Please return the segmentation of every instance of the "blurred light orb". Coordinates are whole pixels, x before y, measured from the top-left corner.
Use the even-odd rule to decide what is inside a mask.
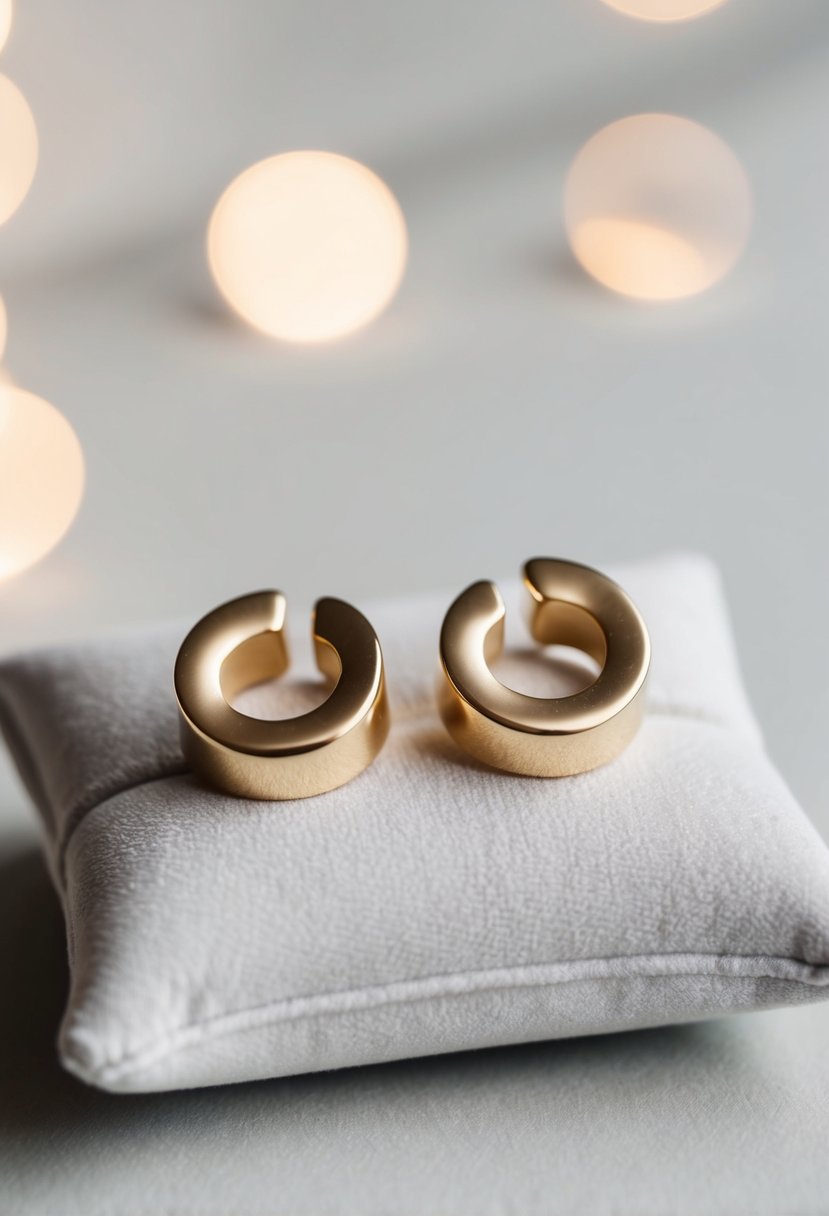
[[[0,52],[4,48],[9,36],[12,20],[12,4],[11,0],[0,0]]]
[[[610,7],[628,16],[651,22],[671,22],[688,20],[705,14],[721,6],[726,0],[602,0]]]
[[[0,75],[0,223],[5,222],[15,212],[27,193],[33,179],[37,163],[38,149],[37,131],[32,113],[23,95],[14,83],[5,76]]]
[[[344,156],[318,151],[294,151],[256,162],[229,185],[213,211],[208,230],[208,262],[219,289],[230,305],[251,325],[271,336],[292,342],[311,343],[338,338],[369,323],[388,305],[399,286],[405,268],[408,244],[405,220],[399,204],[387,186],[369,168]]]
[[[753,217],[750,182],[738,160],[723,140],[701,125],[684,118],[660,114],[644,114],[621,119],[600,130],[579,151],[568,172],[564,192],[564,221],[572,253],[588,274],[613,291],[642,300],[664,301],[692,296],[713,286],[732,269],[747,243]]]
[[[64,416],[49,403],[35,395],[10,385],[0,385],[0,579],[17,574],[40,560],[61,540],[73,521],[82,499],[85,478],[83,454],[76,434]]]

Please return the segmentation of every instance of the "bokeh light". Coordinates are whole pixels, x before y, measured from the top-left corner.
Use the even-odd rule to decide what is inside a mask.
[[[657,113],[628,117],[603,128],[582,147],[569,170],[564,191],[564,220],[573,255],[587,272],[605,286],[621,294],[645,300],[669,300],[694,295],[711,287],[731,270],[746,245],[752,221],[751,191],[747,176],[730,148],[710,130],[685,118]]]
[[[654,22],[671,22],[688,20],[705,14],[721,6],[726,0],[603,0],[606,5],[627,15],[642,20]]]
[[[0,0],[0,52],[4,48],[9,36],[12,20],[12,0]]]
[[[29,189],[36,169],[38,149],[37,131],[32,113],[23,95],[14,83],[5,76],[0,75],[0,223],[5,222],[16,211]]]
[[[73,429],[61,413],[40,397],[10,385],[0,383],[0,579],[17,574],[42,558],[58,543],[71,525],[82,499],[84,483],[84,462],[81,447]]]
[[[364,165],[339,155],[315,151],[298,151],[275,156],[252,166],[232,182],[217,203],[208,228],[208,256],[213,277],[226,300],[248,323],[272,336],[294,342],[317,342],[340,337],[368,323],[387,306],[400,284],[407,258],[407,232],[402,210],[388,187]]]

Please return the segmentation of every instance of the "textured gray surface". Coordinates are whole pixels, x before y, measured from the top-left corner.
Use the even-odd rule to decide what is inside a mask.
[[[829,12],[823,0],[732,0],[703,21],[667,30],[626,21],[589,0],[521,5],[434,0],[402,8],[371,0],[352,5],[105,4],[25,0],[1,66],[27,93],[41,129],[41,168],[28,201],[0,235],[0,286],[9,310],[8,368],[21,384],[52,399],[74,422],[89,456],[88,496],[73,534],[45,564],[0,592],[3,650],[181,613],[191,620],[222,597],[274,582],[304,602],[325,591],[351,597],[451,585],[516,567],[531,551],[558,552],[598,564],[684,545],[710,552],[724,569],[744,672],[772,754],[824,836],[829,835],[825,742],[829,709],[826,560],[826,373]],[[829,1135],[826,1008],[762,1015],[703,1028],[513,1051],[166,1099],[102,1099],[56,1072],[51,1042],[61,1007],[59,920],[30,845],[34,830],[24,797],[4,764],[0,784],[3,831],[4,995],[3,1152],[15,1151],[21,1210],[144,1211],[166,1202],[176,1212],[274,1207],[300,1211],[511,1210],[823,1213],[827,1205],[822,1153]],[[272,346],[229,323],[213,300],[203,260],[204,223],[217,193],[234,173],[259,156],[293,146],[323,146],[364,158],[392,184],[410,220],[411,269],[393,310],[353,341],[311,352]],[[753,240],[737,273],[706,299],[657,310],[621,304],[581,281],[565,255],[557,202],[563,171],[576,149],[602,122],[642,109],[669,109],[705,121],[729,141],[751,176],[757,208]]]

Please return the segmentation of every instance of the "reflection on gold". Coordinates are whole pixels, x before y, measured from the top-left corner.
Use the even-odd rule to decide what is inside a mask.
[[[607,5],[629,16],[643,20],[655,22],[671,22],[688,20],[705,14],[721,6],[726,0],[603,0]]]
[[[564,191],[564,223],[573,254],[585,270],[600,283],[624,295],[651,300],[669,300],[696,294],[714,285],[733,267],[749,237],[752,209],[750,187],[744,171],[728,146],[708,129],[681,117],[649,114],[629,117],[602,129],[585,144],[570,167]]]
[[[9,385],[0,385],[0,579],[14,575],[38,561],[56,545],[72,523],[82,499],[84,483],[84,460],[77,436],[64,416],[46,401],[28,392]]]
[[[231,306],[250,324],[272,336],[295,342],[316,342],[339,337],[367,324],[389,304],[401,281],[407,257],[407,234],[403,213],[389,188],[364,165],[339,155],[314,151],[298,151],[276,156],[255,164],[233,181],[221,197],[211,217],[208,235],[208,260],[217,285]]]
[[[0,223],[5,222],[16,210],[25,196],[31,184],[37,163],[38,145],[36,126],[30,109],[20,90],[7,77],[0,75]]]
[[[0,50],[2,50],[6,43],[9,35],[12,19],[12,0],[0,0]]]

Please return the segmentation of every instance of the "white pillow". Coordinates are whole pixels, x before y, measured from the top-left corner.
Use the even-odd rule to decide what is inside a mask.
[[[175,653],[188,624],[8,659],[0,668],[0,711],[7,739],[45,823],[50,864],[64,903],[73,984],[59,1040],[64,1066],[94,1085],[121,1091],[162,1090],[276,1076],[470,1048],[647,1026],[819,998],[829,993],[829,854],[769,762],[741,689],[716,575],[701,558],[675,557],[609,571],[631,594],[648,622],[654,650],[648,712],[640,735],[618,761],[592,773],[561,780],[528,779],[487,770],[456,750],[437,717],[434,700],[438,629],[453,594],[364,608],[384,647],[393,714],[391,739],[373,766],[348,786],[314,799],[287,803],[240,801],[203,788],[183,769],[171,675]],[[527,691],[542,691],[550,675],[542,658],[517,659]],[[508,638],[518,636],[516,586],[505,585]],[[308,616],[291,608],[292,635],[308,629]]]

